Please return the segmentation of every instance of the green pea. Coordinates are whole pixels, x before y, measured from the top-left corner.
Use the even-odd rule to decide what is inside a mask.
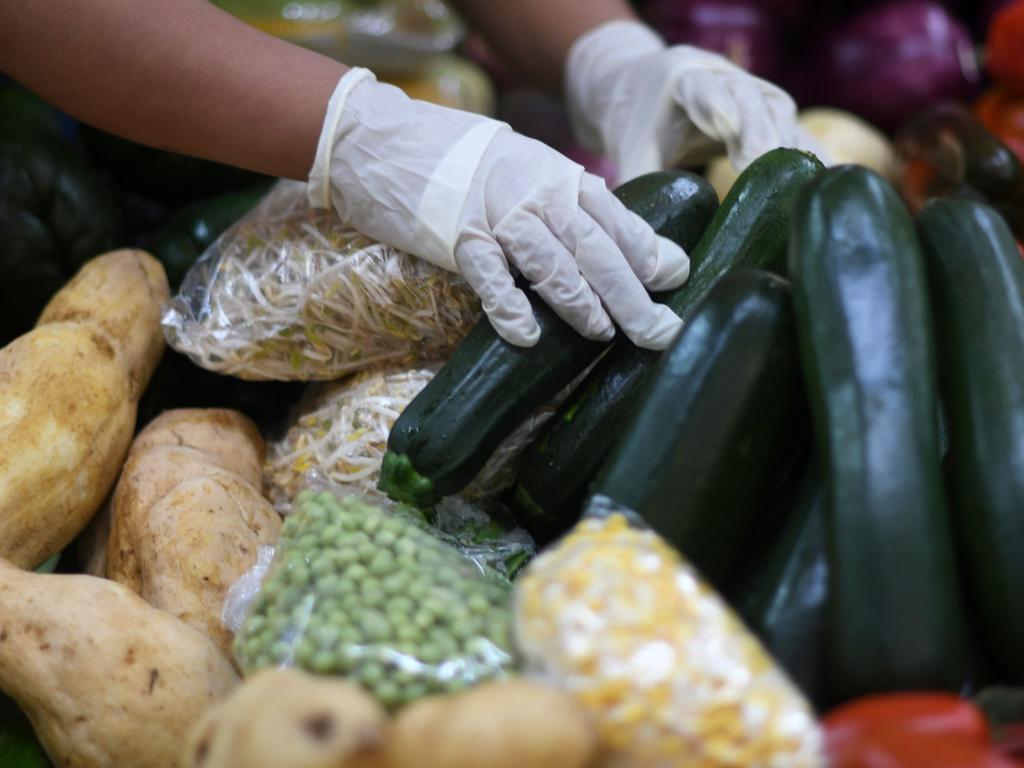
[[[300,552],[308,553],[316,551],[321,548],[321,543],[319,537],[314,533],[307,532],[300,537],[297,542],[297,547]]]
[[[460,691],[466,688],[467,684],[466,680],[461,677],[453,677],[453,678],[445,682],[444,687],[448,692],[452,693]]]
[[[368,610],[363,613],[359,619],[359,624],[368,640],[372,642],[380,642],[386,640],[390,634],[391,628],[390,623],[382,613],[372,610]]]
[[[484,595],[476,593],[469,596],[466,601],[466,606],[470,612],[480,615],[488,613],[491,608],[490,603]]]
[[[322,505],[336,506],[339,501],[338,497],[334,494],[328,491],[321,491],[316,494],[316,501]]]
[[[366,565],[369,566],[378,552],[378,549],[374,543],[370,542],[366,542],[361,544],[356,548],[361,562]]]
[[[274,643],[270,649],[270,653],[273,659],[277,662],[289,662],[292,656],[293,648],[291,643],[282,640]]]
[[[401,688],[394,682],[388,680],[384,680],[375,686],[375,693],[378,699],[385,708],[393,708],[402,702],[403,698]]]
[[[436,665],[441,663],[445,658],[443,650],[435,644],[431,642],[424,642],[419,645],[416,655],[424,664],[431,665]]]
[[[417,560],[415,556],[411,554],[401,554],[396,557],[395,562],[397,567],[408,573],[418,573],[422,570],[421,565]]]
[[[338,524],[346,534],[346,538],[359,529],[359,519],[349,514],[344,514],[338,519]]]
[[[379,547],[391,547],[398,540],[398,536],[394,531],[383,529],[376,533],[375,540]]]
[[[312,658],[310,666],[311,670],[319,674],[327,674],[335,670],[336,666],[335,656],[331,653],[326,651],[319,651]]]
[[[362,526],[362,530],[368,534],[372,534],[380,529],[383,521],[380,515],[373,514],[375,515],[368,515],[363,521]]]
[[[412,539],[408,537],[403,537],[396,541],[393,548],[394,552],[398,555],[415,555],[417,548],[417,543]]]
[[[359,629],[355,625],[348,624],[339,629],[338,644],[345,646],[355,646],[362,643],[363,637]]]
[[[365,566],[359,563],[356,563],[346,568],[345,575],[351,582],[359,582],[368,576],[369,572]]]
[[[425,607],[420,607],[412,617],[412,621],[415,626],[423,630],[426,630],[433,626],[435,619],[435,614]]]
[[[397,612],[407,614],[411,614],[414,612],[416,605],[413,600],[408,597],[404,594],[397,594],[390,597],[388,605],[389,609],[393,609]],[[389,579],[386,579],[382,584],[386,589],[389,585]],[[389,593],[392,590],[388,589]]]
[[[404,641],[414,643],[420,638],[422,630],[416,625],[409,623],[401,623],[397,621],[389,615],[395,627],[395,635],[400,641]]]
[[[369,544],[372,546],[370,537],[362,531],[357,530],[347,535],[345,541],[346,547],[357,552],[358,553],[361,546]]]
[[[376,576],[381,577],[385,576],[393,572],[395,567],[395,561],[393,556],[389,550],[375,550],[368,564],[370,572]]]
[[[320,625],[310,630],[308,634],[312,642],[313,642],[322,649],[333,648],[340,638],[341,631],[337,626],[326,624]]]
[[[362,665],[357,674],[359,681],[367,687],[373,687],[380,683],[384,678],[384,670],[382,666],[375,662],[369,662]]]
[[[407,526],[400,520],[393,517],[390,517],[382,521],[381,528],[383,530],[397,535],[401,535]]]
[[[384,607],[387,601],[387,593],[378,586],[375,585],[368,588],[365,583],[361,593],[361,598],[364,605],[369,607],[378,608]]]
[[[294,658],[297,665],[305,668],[311,665],[317,649],[314,643],[309,638],[304,638],[295,648]]]

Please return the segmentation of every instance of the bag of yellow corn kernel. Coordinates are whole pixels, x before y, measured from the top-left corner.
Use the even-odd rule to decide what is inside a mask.
[[[481,315],[479,300],[460,276],[372,240],[345,226],[333,211],[312,209],[306,197],[304,183],[281,180],[255,208],[221,235],[192,267],[161,320],[169,344],[203,368],[252,380],[332,380],[383,362],[406,364],[445,359]]]
[[[557,683],[576,696],[594,717],[611,765],[627,768],[659,768],[673,766],[806,768],[824,765],[822,736],[808,703],[724,602],[670,545],[642,525],[631,511],[614,508],[605,497],[595,497],[583,520],[560,541],[535,559],[518,582],[515,600],[515,627],[519,649],[531,672]]]

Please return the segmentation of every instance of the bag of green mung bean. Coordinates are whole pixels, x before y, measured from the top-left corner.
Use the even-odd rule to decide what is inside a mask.
[[[329,490],[305,489],[296,498],[292,514],[286,520],[272,562],[259,593],[235,639],[235,656],[245,673],[272,666],[296,666],[318,674],[343,676],[362,685],[391,709],[427,695],[460,689],[511,670],[515,663],[511,639],[511,583],[500,573],[463,555],[436,536],[421,520],[396,510],[388,511],[356,496],[339,496]]]

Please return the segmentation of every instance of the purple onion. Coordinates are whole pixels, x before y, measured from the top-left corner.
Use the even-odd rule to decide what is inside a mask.
[[[973,44],[967,29],[940,4],[923,0],[903,0],[866,10],[835,27],[823,36],[804,66],[806,73],[814,78],[814,98],[819,104],[835,106],[853,112],[885,129],[893,129],[910,115],[933,103],[944,100],[968,100],[976,94],[980,81],[980,74]]]
[[[748,71],[772,80],[780,73],[782,53],[782,30],[772,9],[773,2],[750,0],[650,0],[645,9],[646,19],[671,44],[688,44],[720,53]]]

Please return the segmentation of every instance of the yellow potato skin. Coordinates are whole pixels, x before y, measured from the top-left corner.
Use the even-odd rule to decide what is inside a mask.
[[[142,251],[117,251],[91,260],[45,309],[36,328],[0,350],[0,510],[0,556],[22,568],[34,568],[65,547],[96,513],[117,477],[134,429],[138,401],[165,347],[159,323],[160,308],[169,293],[161,264]]]
[[[68,768],[179,768],[182,745],[189,730],[208,707],[227,696],[239,681],[234,670],[213,642],[171,615],[153,608],[125,587],[97,577],[74,575],[42,575],[22,570],[0,560],[0,690],[15,699],[29,717],[40,740],[54,764]]]
[[[133,443],[112,500],[112,523],[106,551],[106,576],[132,589],[153,606],[168,611],[216,641],[230,659],[232,634],[221,622],[221,611],[228,589],[256,562],[260,546],[276,542],[282,522],[274,507],[261,493],[261,466],[266,447],[254,424],[240,413],[221,409],[189,409],[165,412],[144,429]]]
[[[226,700],[210,709],[191,731],[182,762],[185,768],[383,768],[384,744],[388,723],[384,710],[370,695],[354,684],[335,678],[319,678],[296,669],[275,669],[262,671],[251,677]]]

